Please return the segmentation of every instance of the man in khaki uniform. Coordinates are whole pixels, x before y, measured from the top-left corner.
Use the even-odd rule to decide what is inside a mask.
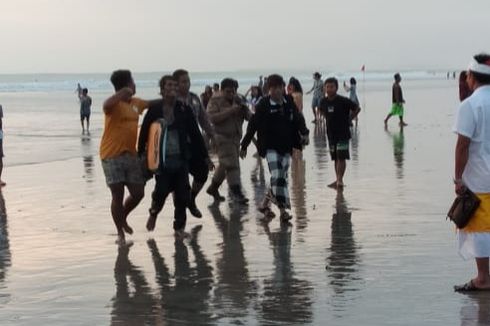
[[[241,188],[239,157],[239,148],[242,135],[242,128],[244,121],[249,119],[252,114],[243,100],[237,94],[238,82],[229,78],[225,78],[221,83],[221,94],[211,98],[207,108],[209,117],[214,126],[215,134],[216,147],[219,160],[219,164],[214,174],[211,186],[207,189],[207,193],[214,197],[218,201],[223,201],[226,199],[220,195],[218,189],[226,177],[232,195],[240,203],[245,204],[249,201],[244,195]]]

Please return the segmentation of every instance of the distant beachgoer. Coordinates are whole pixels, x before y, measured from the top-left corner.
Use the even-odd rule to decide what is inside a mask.
[[[459,97],[461,102],[463,101],[470,96],[471,96],[472,92],[469,87],[467,81],[467,72],[462,70],[459,76]]]
[[[473,57],[469,65],[467,81],[469,87],[473,92],[471,96],[461,103],[457,113],[454,129],[458,136],[455,151],[455,192],[460,195],[466,187],[478,196],[481,201],[480,205],[466,226],[462,229],[458,229],[459,253],[465,259],[476,259],[477,276],[465,284],[454,287],[455,291],[467,291],[490,290],[489,258],[490,254],[490,54],[480,54]]]
[[[271,175],[270,188],[258,210],[267,218],[271,218],[275,216],[270,207],[271,202],[277,205],[280,211],[281,222],[288,222],[292,217],[288,211],[291,207],[288,186],[288,174],[293,148],[300,150],[308,143],[309,131],[306,127],[304,118],[299,112],[292,97],[284,94],[285,81],[280,75],[270,75],[268,80],[270,89],[269,96],[264,97],[258,104],[256,112],[252,117],[248,125],[246,134],[241,143],[241,157],[246,158],[247,148],[257,131],[259,155],[267,160]]]
[[[318,119],[318,111],[320,102],[325,96],[324,89],[324,85],[319,72],[315,72],[313,75],[314,83],[311,89],[306,93],[307,95],[313,92],[312,104],[311,105],[314,118],[313,122],[311,123],[316,123]]]
[[[262,92],[261,87],[257,86],[251,86],[244,95],[248,102],[251,110],[253,112],[255,112],[255,107],[259,101],[260,101],[263,96]]]
[[[191,81],[188,71],[181,69],[179,69],[173,72],[173,77],[177,84],[177,99],[190,107],[198,124],[205,134],[205,139],[209,139],[213,145],[215,142],[215,134],[213,126],[212,126],[205,108],[198,97],[195,93],[190,92]],[[188,207],[191,213],[194,217],[201,218],[202,214],[196,205],[196,198],[204,186],[208,178],[209,170],[215,169],[213,165],[204,160],[208,157],[195,156],[191,154],[191,159],[189,162],[189,173],[192,175],[193,179],[191,191],[191,198]]]
[[[3,166],[3,159],[4,155],[3,144],[4,133],[3,132],[3,108],[1,104],[0,107],[0,186],[2,187],[6,185],[2,178]]]
[[[85,133],[85,129],[84,122],[86,119],[86,123],[87,127],[86,128],[87,134],[90,134],[89,128],[90,124],[91,107],[92,103],[92,99],[88,94],[88,90],[87,88],[83,88],[82,92],[79,98],[80,100],[80,117],[82,129],[82,133],[84,134]]]
[[[263,79],[263,76],[261,76],[263,75],[259,76],[259,81],[258,86],[260,89],[262,93],[263,90],[264,83]]]
[[[264,77],[264,81],[262,89],[262,94],[265,96],[269,94],[269,90],[268,77],[266,77],[268,76]]]
[[[287,94],[291,95],[299,112],[302,113],[303,109],[303,90],[301,84],[297,78],[293,77],[292,76],[289,80],[287,87]]]
[[[338,82],[336,78],[328,78],[325,82],[325,88],[327,96],[320,101],[320,113],[324,116],[326,121],[327,135],[331,157],[335,164],[336,180],[327,186],[341,191],[344,187],[343,177],[346,169],[346,160],[350,160],[349,143],[351,136],[350,126],[353,119],[357,116],[360,111],[360,106],[347,98],[337,94],[338,88]]]
[[[220,87],[219,83],[214,83],[213,86],[212,90],[213,94],[213,96],[219,95],[220,91]]]
[[[402,79],[399,73],[396,73],[394,76],[395,81],[392,88],[392,107],[390,112],[384,120],[385,126],[388,124],[389,119],[393,116],[398,116],[400,121],[399,124],[401,126],[407,126],[403,119],[404,115],[404,107],[405,101],[403,95],[402,89],[400,85]]]
[[[201,95],[201,101],[203,105],[204,109],[206,109],[210,99],[212,97],[213,93],[212,87],[206,84],[204,92]]]
[[[192,107],[183,101],[178,100],[178,83],[174,76],[167,75],[161,78],[160,85],[162,100],[152,101],[142,124],[138,146],[138,151],[141,156],[146,152],[149,129],[152,123],[160,119],[165,119],[167,125],[164,131],[161,156],[161,163],[155,175],[155,188],[152,195],[152,202],[146,227],[150,231],[154,230],[157,217],[163,208],[166,199],[170,193],[174,193],[174,220],[173,227],[177,238],[185,237],[186,207],[197,209],[194,202],[189,205],[190,201],[194,200],[197,194],[193,193],[194,198],[190,198],[191,194],[188,175],[190,170],[196,167],[196,162],[202,162],[207,177],[207,171],[209,156],[196,120]],[[195,214],[192,209],[190,213]]]
[[[360,105],[357,94],[357,82],[355,78],[354,77],[350,78],[349,86],[344,82],[343,86],[344,86],[345,91],[349,93],[349,98],[350,100],[358,105]]]
[[[132,235],[133,231],[127,222],[128,214],[137,206],[144,196],[144,179],[142,166],[136,152],[136,147],[139,115],[148,107],[148,102],[135,97],[136,87],[131,72],[127,70],[117,70],[112,73],[111,80],[116,92],[104,102],[103,109],[105,117],[104,129],[100,146],[100,156],[107,184],[110,189],[112,197],[111,212],[118,234],[119,242],[124,244],[125,232]],[[125,186],[129,192],[129,196],[124,200]]]
[[[214,126],[215,130],[216,146],[219,162],[218,166],[215,171],[212,182],[206,192],[217,201],[225,201],[224,197],[220,195],[218,190],[226,177],[231,194],[234,200],[241,204],[247,204],[248,200],[243,193],[241,186],[239,154],[239,148],[242,135],[242,127],[245,120],[249,120],[252,114],[247,105],[237,94],[238,82],[230,78],[225,78],[221,83],[221,94],[212,98],[209,103],[208,108],[208,112],[210,119]]]

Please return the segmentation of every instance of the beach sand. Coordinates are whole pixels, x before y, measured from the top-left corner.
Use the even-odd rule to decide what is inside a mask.
[[[406,127],[401,134],[394,118],[386,132],[382,122],[390,107],[390,83],[375,85],[359,98],[364,105],[352,143],[352,159],[348,164],[345,191],[340,195],[325,186],[335,177],[322,130],[311,125],[311,143],[301,158],[293,162],[290,179],[293,217],[291,228],[281,227],[277,218],[266,225],[256,209],[268,181],[267,165],[251,157],[253,147],[242,165],[242,179],[245,191],[251,200],[247,209],[225,202],[216,207],[204,191],[198,198],[198,205],[204,214],[201,221],[189,216],[187,230],[194,237],[183,242],[175,241],[172,228],[173,207],[170,200],[158,219],[155,233],[144,230],[154,181],[147,184],[145,199],[128,218],[136,233],[128,238],[132,245],[118,247],[109,208],[110,194],[106,186],[97,152],[100,139],[101,119],[95,119],[92,138],[80,138],[78,128],[65,140],[68,154],[57,160],[41,160],[34,164],[11,164],[3,173],[8,185],[1,191],[0,216],[0,325],[269,325],[273,324],[390,325],[469,325],[490,323],[489,296],[484,294],[470,296],[453,293],[452,286],[469,280],[475,269],[473,261],[463,262],[457,254],[454,228],[444,217],[453,198],[452,177],[454,136],[451,131],[453,113],[457,103],[457,85],[451,81],[410,82],[403,83],[406,100]],[[48,150],[55,140],[47,138],[38,145]],[[305,97],[306,120],[311,121],[309,99]],[[7,159],[15,150],[14,144],[6,144]],[[78,127],[76,114],[72,126]]]

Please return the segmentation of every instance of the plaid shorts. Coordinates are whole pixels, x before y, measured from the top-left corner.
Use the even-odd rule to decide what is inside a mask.
[[[349,160],[350,158],[349,145],[349,140],[339,141],[333,140],[329,140],[329,147],[331,158],[333,161],[340,160]]]
[[[106,180],[107,185],[111,185],[119,183],[128,184],[144,184],[145,180],[143,176],[143,169],[142,162],[137,155],[126,153],[122,154],[122,155],[112,158],[102,160],[102,165]]]
[[[288,190],[288,172],[290,164],[291,158],[291,154],[280,154],[276,151],[272,150],[267,150],[266,158],[271,176],[271,185],[272,202],[276,204],[280,208],[290,208],[290,198]]]

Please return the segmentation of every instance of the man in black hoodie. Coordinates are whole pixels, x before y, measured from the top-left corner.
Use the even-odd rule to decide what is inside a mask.
[[[266,157],[271,175],[270,190],[259,209],[266,217],[271,218],[275,216],[269,207],[272,200],[279,208],[282,223],[289,221],[292,217],[287,210],[291,208],[289,196],[287,179],[293,148],[301,150],[308,142],[309,131],[306,127],[304,117],[299,113],[292,97],[284,93],[285,83],[281,75],[270,75],[268,79],[269,87],[269,95],[265,97],[257,104],[255,113],[248,125],[246,134],[241,143],[241,158],[246,156],[247,148],[257,131],[257,146],[259,150],[259,156]]]
[[[176,236],[183,237],[186,223],[186,208],[190,202],[189,165],[191,155],[202,158],[203,165],[209,162],[208,153],[202,136],[195,119],[191,108],[185,104],[177,100],[177,83],[172,76],[164,76],[160,81],[162,99],[151,102],[148,112],[144,118],[139,137],[138,152],[141,156],[146,153],[149,129],[152,123],[161,119],[165,120],[166,127],[162,132],[162,137],[159,167],[155,174],[156,183],[152,198],[152,203],[149,211],[150,215],[146,227],[150,232],[154,229],[158,213],[162,210],[165,201],[168,195],[173,191],[175,208],[174,217],[174,228]]]

